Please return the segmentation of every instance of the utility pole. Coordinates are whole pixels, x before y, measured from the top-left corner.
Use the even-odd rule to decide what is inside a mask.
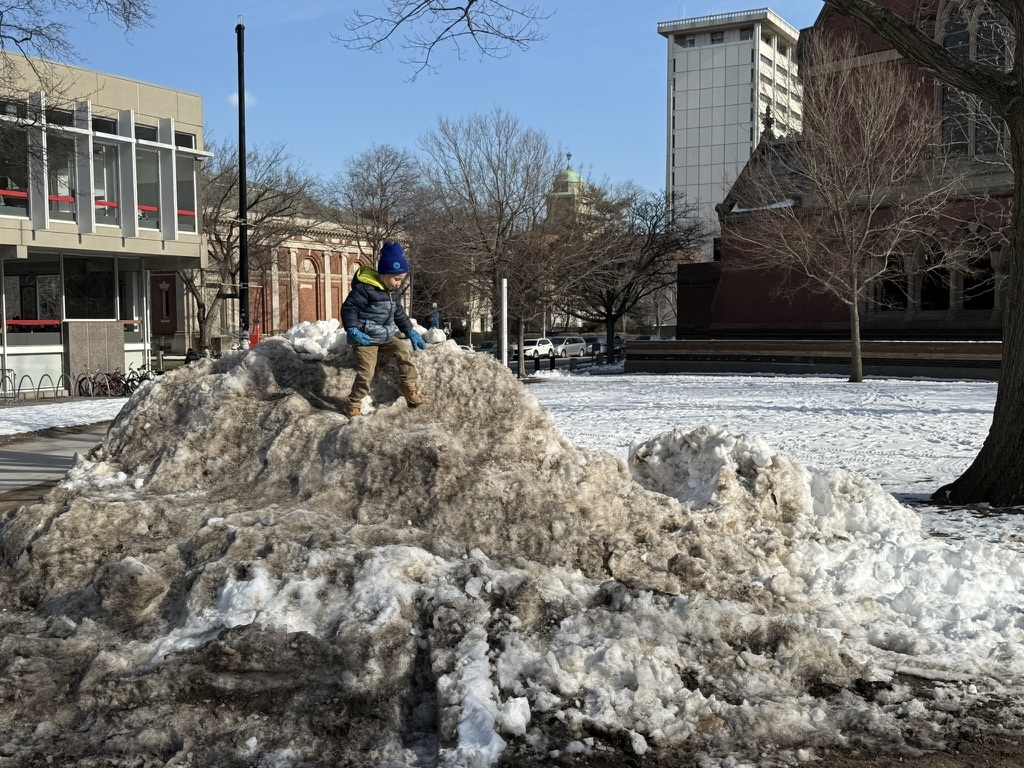
[[[238,74],[238,108],[239,130],[238,144],[239,166],[239,208],[238,212],[239,232],[239,317],[240,327],[239,342],[241,349],[249,349],[249,332],[250,328],[249,307],[249,279],[248,248],[246,152],[245,129],[244,41],[244,27],[241,14],[235,29],[237,38]]]

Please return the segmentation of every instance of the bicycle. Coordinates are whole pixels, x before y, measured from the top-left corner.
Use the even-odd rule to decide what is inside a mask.
[[[129,372],[125,378],[126,394],[130,395],[145,383],[156,379],[156,373],[150,368],[146,366],[136,370],[133,364],[129,366]]]
[[[109,396],[109,386],[105,374],[98,371],[92,371],[87,368],[84,372],[78,375],[75,382],[75,390],[79,396],[87,397],[102,396]]]

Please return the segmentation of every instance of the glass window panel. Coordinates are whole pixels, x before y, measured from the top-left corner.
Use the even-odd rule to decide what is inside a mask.
[[[999,18],[991,9],[987,9],[980,14],[977,25],[976,40],[976,52],[975,57],[977,61],[1001,68],[1005,68],[1006,62],[1006,45],[1003,28],[1004,23]]]
[[[942,91],[942,138],[944,144],[952,154],[966,154],[969,146],[969,118],[965,101],[963,95],[945,86]]]
[[[46,147],[49,213],[51,220],[76,221],[76,173],[75,140],[70,137],[48,134]]]
[[[966,59],[970,57],[970,34],[964,11],[961,7],[953,5],[947,18],[943,32],[943,47],[959,57]]]
[[[61,318],[60,307],[60,285],[59,262],[57,257],[38,257],[28,261],[4,261],[4,289],[6,297],[6,309],[7,319],[32,321],[51,320],[58,322]],[[53,330],[50,326],[28,325],[23,330],[43,328]]]
[[[135,124],[135,138],[148,141],[158,141],[158,132],[156,127],[139,124]]]
[[[93,152],[94,202],[97,224],[118,225],[120,221],[120,205],[118,165],[118,154],[117,149],[114,145],[95,144]]]
[[[114,260],[110,258],[98,258],[64,257],[65,306],[67,319],[115,319],[115,283]]]
[[[177,215],[178,230],[182,232],[197,232],[197,213],[196,204],[195,173],[196,161],[191,157],[179,155],[176,157]]]
[[[127,340],[141,340],[141,322],[143,302],[142,283],[143,273],[141,260],[133,258],[117,258],[118,304],[120,319],[126,321],[133,320],[138,322],[132,323],[125,323],[124,328]]]
[[[117,134],[117,123],[115,119],[96,116],[92,117],[92,131],[110,134]]]
[[[3,125],[0,129],[0,215],[10,215],[27,217],[29,197],[28,186],[28,164],[27,135],[24,130]]]
[[[159,213],[160,189],[159,157],[157,152],[152,150],[136,149],[136,160],[139,227],[153,229],[160,229]]]

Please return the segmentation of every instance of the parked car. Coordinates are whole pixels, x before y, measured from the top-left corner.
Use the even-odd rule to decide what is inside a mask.
[[[636,341],[660,341],[661,337],[658,335],[641,335],[636,338]]]
[[[543,356],[550,357],[555,357],[555,352],[554,347],[550,339],[547,338],[525,339],[523,349],[525,358],[530,358],[537,359]],[[517,354],[518,350],[517,346],[513,344],[513,354]]]
[[[487,340],[475,345],[474,350],[478,352],[484,352],[496,354],[499,348],[497,340]]]
[[[588,346],[588,352],[592,354],[602,353],[607,353],[607,337],[603,335],[599,336],[587,336],[583,337],[584,341]]]
[[[589,352],[589,347],[582,337],[578,336],[558,336],[551,339],[556,356],[564,358],[571,356],[581,357]]]
[[[476,350],[469,346],[460,344],[459,347],[464,353],[469,354],[475,354]]]

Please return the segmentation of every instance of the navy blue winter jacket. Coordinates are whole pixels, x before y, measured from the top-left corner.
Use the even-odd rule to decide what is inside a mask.
[[[362,266],[357,271],[353,279],[351,290],[342,305],[341,314],[342,325],[345,329],[356,328],[367,334],[375,344],[381,344],[392,338],[399,329],[405,334],[414,327],[398,300],[398,291],[388,291],[380,280],[378,273],[369,267]]]

